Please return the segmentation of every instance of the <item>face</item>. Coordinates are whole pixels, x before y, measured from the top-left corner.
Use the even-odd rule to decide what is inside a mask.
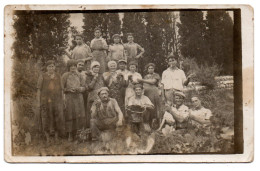
[[[130,64],[129,69],[131,72],[135,72],[136,70],[136,66],[135,65],[131,65]]]
[[[183,97],[179,96],[180,95],[175,95],[175,101],[176,105],[180,106],[181,105],[182,105],[184,100]]]
[[[129,41],[127,42],[133,42],[134,39],[133,36],[128,36],[127,40]]]
[[[101,31],[100,30],[96,30],[94,33],[95,37],[98,38],[101,36]]]
[[[55,65],[53,64],[51,64],[47,66],[47,72],[52,73],[55,71]]]
[[[114,40],[114,43],[119,43],[120,42],[120,38],[118,37],[116,37],[112,40]]]
[[[117,67],[116,64],[112,64],[109,66],[109,70],[112,71],[116,71]]]
[[[137,87],[136,89],[135,87],[135,92],[137,96],[141,96],[142,94],[142,88]]]
[[[175,67],[177,64],[177,60],[173,58],[170,58],[168,61],[168,65],[171,67]]]
[[[148,69],[148,73],[150,74],[154,73],[154,67],[153,66],[149,66]]]
[[[72,65],[71,67],[70,65],[70,71],[72,72],[76,72],[77,68],[76,65]]]
[[[119,65],[119,69],[124,70],[125,70],[126,66],[127,65],[123,62],[120,62]]]
[[[106,90],[102,90],[99,95],[99,96],[102,102],[103,101],[107,101],[108,99],[108,95],[109,95],[107,91]]]
[[[80,62],[77,64],[77,67],[78,71],[83,71],[84,69],[84,63]]]
[[[101,67],[97,65],[93,67],[92,70],[94,73],[99,73],[100,68]]]
[[[82,37],[78,36],[76,36],[75,40],[77,44],[78,45],[79,45],[83,44],[83,40]]]
[[[193,97],[191,100],[192,104],[194,108],[197,108],[201,106],[201,102],[197,97]]]

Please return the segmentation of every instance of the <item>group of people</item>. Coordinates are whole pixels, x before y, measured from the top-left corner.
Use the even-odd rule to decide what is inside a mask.
[[[143,77],[138,71],[139,58],[143,55],[144,50],[141,46],[134,42],[133,34],[127,34],[128,43],[122,44],[120,35],[116,34],[112,37],[114,44],[108,46],[105,40],[101,36],[101,29],[97,28],[94,33],[95,37],[90,43],[90,47],[84,43],[82,35],[76,35],[75,40],[77,44],[71,54],[67,53],[71,59],[67,62],[67,67],[68,71],[61,76],[55,72],[55,61],[51,60],[46,62],[46,72],[39,77],[37,87],[37,99],[41,116],[41,126],[48,142],[50,141],[50,136],[55,134],[55,140],[58,141],[60,132],[65,132],[69,141],[73,141],[78,130],[90,127],[92,140],[98,140],[101,132],[107,130],[112,130],[125,125],[130,126],[133,131],[139,135],[141,129],[146,132],[150,132],[154,130],[160,131],[168,126],[173,130],[187,128],[187,124],[206,125],[210,125],[211,110],[203,108],[198,97],[192,97],[193,108],[191,109],[184,105],[185,95],[182,88],[188,84],[192,75],[186,77],[184,71],[178,68],[178,57],[171,55],[167,58],[168,68],[162,73],[162,77],[158,74],[154,72],[156,68],[155,64],[151,63],[146,65],[146,75]],[[131,122],[128,110],[132,106],[139,106],[143,109],[141,122],[135,123]]]

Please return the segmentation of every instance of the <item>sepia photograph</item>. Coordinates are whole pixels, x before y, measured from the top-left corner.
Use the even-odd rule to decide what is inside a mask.
[[[175,162],[249,162],[253,160],[253,22],[253,10],[248,6],[192,6],[183,7],[156,5],[152,7],[144,6],[94,6],[70,6],[13,5],[5,7],[5,158],[9,162]],[[245,46],[245,42],[249,42],[252,46]],[[246,22],[248,27],[242,27]],[[69,157],[79,157],[74,160]],[[158,159],[163,156],[166,160]],[[248,35],[243,34],[246,29]],[[182,157],[176,160],[177,155]]]

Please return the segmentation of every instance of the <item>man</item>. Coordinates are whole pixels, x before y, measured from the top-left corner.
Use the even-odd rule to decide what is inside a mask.
[[[145,131],[150,132],[151,130],[149,123],[150,124],[151,124],[150,117],[150,113],[153,108],[154,110],[154,106],[150,100],[147,96],[143,95],[143,88],[142,84],[135,84],[134,87],[135,95],[129,98],[129,99],[126,105],[127,107],[135,105],[136,106],[140,106],[145,109],[145,112],[143,114],[143,124]],[[136,133],[139,134],[140,128],[140,127],[142,123],[138,123],[133,126],[138,128],[134,128]]]
[[[212,116],[212,112],[208,109],[204,108],[201,104],[201,102],[198,97],[193,97],[191,98],[192,106],[194,108],[190,109],[190,118],[192,125],[194,125],[198,127],[205,126],[207,126],[211,124],[210,119]]]
[[[159,128],[158,131],[160,131],[166,123],[170,127],[172,131],[179,129],[186,129],[188,125],[189,114],[189,110],[188,107],[183,104],[184,102],[185,97],[184,93],[177,91],[176,91],[174,95],[175,103],[177,104],[170,106],[166,104],[165,108],[165,112],[163,118],[163,119]]]
[[[91,117],[90,124],[92,132],[92,140],[96,140],[99,136],[101,131],[109,130],[113,130],[117,127],[122,125],[123,117],[123,113],[122,113],[116,100],[112,98],[109,98],[109,89],[106,87],[102,87],[97,92],[100,99],[94,102],[91,108]]]
[[[183,91],[184,86],[187,86],[193,74],[190,75],[186,78],[184,71],[178,68],[178,57],[176,56],[171,55],[167,57],[168,66],[169,66],[162,74],[162,80],[161,82],[163,86],[164,92],[162,95],[163,95],[163,98],[169,106],[170,105],[175,102],[173,98],[176,91]]]

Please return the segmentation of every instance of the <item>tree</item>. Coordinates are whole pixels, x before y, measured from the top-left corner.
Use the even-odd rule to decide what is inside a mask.
[[[60,47],[66,47],[68,43],[68,28],[70,24],[69,18],[69,14],[45,13],[40,13],[33,11],[28,12],[26,11],[17,12],[14,16],[14,24],[13,26],[15,30],[15,41],[12,47],[14,51],[13,60],[14,58],[13,76],[14,96],[16,97],[27,96],[33,94],[30,92],[35,92],[36,88],[36,84],[38,76],[39,71],[36,70],[48,60],[52,59],[56,61],[61,62],[62,50],[61,52]],[[36,66],[38,61],[40,64],[37,68]]]
[[[101,28],[103,35],[102,35],[108,42],[113,34],[120,34],[121,30],[121,22],[120,22],[118,13],[84,13],[83,15],[84,19],[83,20],[84,23],[83,28],[83,32],[85,39],[85,41],[90,41],[93,39],[94,35],[94,31],[97,27]]]
[[[203,12],[201,11],[180,11],[180,21],[177,25],[179,29],[180,40],[179,41],[181,45],[180,48],[181,55],[185,57],[191,58],[195,58],[198,63],[200,64],[206,61],[210,61],[209,60],[208,44],[205,37],[206,35],[206,25],[205,21],[203,17]]]
[[[213,59],[218,65],[223,65],[223,69],[222,74],[233,74],[233,22],[229,14],[224,10],[216,10],[212,11],[208,11],[206,16],[208,29],[207,32],[207,41],[209,42],[210,48],[210,55]]]

